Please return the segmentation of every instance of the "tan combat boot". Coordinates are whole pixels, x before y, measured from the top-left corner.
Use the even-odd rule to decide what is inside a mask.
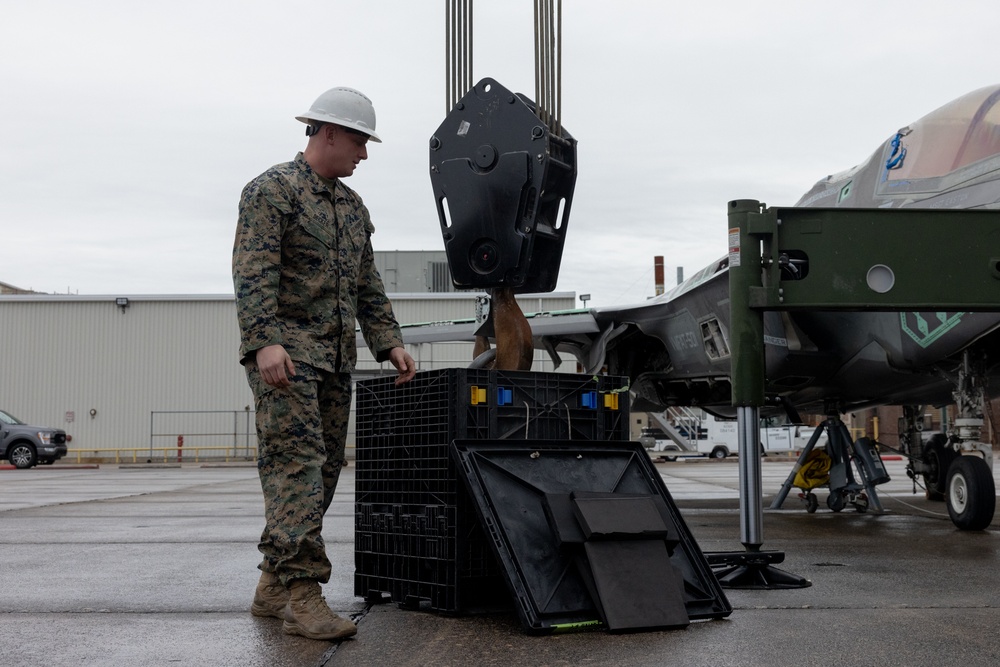
[[[277,575],[271,572],[263,571],[256,589],[250,612],[255,616],[266,617],[284,618],[284,611],[289,598],[289,591],[281,583]]]
[[[351,637],[357,633],[357,628],[354,623],[333,613],[322,596],[319,583],[314,580],[299,579],[292,582],[290,586],[290,595],[287,607],[285,608],[283,629],[287,633],[320,640],[333,640]]]

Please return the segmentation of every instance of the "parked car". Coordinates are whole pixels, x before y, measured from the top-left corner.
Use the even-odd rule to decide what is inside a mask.
[[[39,463],[50,464],[67,455],[67,436],[65,431],[56,428],[33,426],[25,423],[0,409],[0,459],[5,459],[18,468],[29,468]]]

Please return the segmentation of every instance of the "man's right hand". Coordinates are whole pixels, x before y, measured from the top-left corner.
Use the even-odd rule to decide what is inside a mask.
[[[289,378],[295,375],[294,363],[281,344],[263,347],[256,351],[256,362],[262,378],[267,385],[275,387],[288,387],[291,383]]]

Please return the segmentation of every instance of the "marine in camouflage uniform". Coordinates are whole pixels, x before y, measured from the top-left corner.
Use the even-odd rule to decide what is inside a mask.
[[[355,322],[360,324],[365,340],[378,361],[390,360],[400,371],[399,383],[409,380],[415,371],[413,360],[402,348],[402,337],[375,265],[370,236],[375,231],[361,198],[342,182],[367,155],[365,143],[375,132],[360,132],[342,127],[330,128],[320,139],[323,123],[310,124],[310,145],[291,162],[276,165],[249,183],[242,192],[233,256],[233,272],[241,337],[240,357],[255,399],[258,437],[258,469],[264,497],[266,524],[259,543],[263,588],[267,574],[287,590],[299,579],[327,583],[332,571],[321,534],[324,514],[331,504],[345,456],[345,444],[351,397],[351,374],[356,363]],[[276,377],[272,364],[258,361],[263,350],[283,350],[286,354]],[[257,615],[279,615],[272,610]],[[325,639],[341,635],[315,635]]]
[[[258,467],[265,497],[266,527],[259,546],[264,555],[263,569],[276,572],[282,580],[305,578],[328,582],[331,568],[320,534],[323,514],[329,506],[344,460],[346,432],[351,399],[351,374],[356,363],[355,320],[360,321],[366,342],[379,361],[386,360],[389,349],[402,346],[402,338],[374,262],[370,236],[375,231],[361,198],[339,180],[326,180],[313,171],[300,153],[292,162],[276,165],[246,186],[242,194],[233,266],[242,341],[240,352],[255,399],[259,447]],[[264,383],[251,353],[272,344],[282,344],[295,364],[296,373],[289,388],[275,388]]]

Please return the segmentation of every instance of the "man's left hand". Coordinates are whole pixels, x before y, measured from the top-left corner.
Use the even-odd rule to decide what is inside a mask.
[[[399,386],[413,379],[416,372],[416,363],[409,353],[403,347],[397,347],[390,350],[389,355],[389,360],[398,371],[399,374],[395,382],[395,386]]]

